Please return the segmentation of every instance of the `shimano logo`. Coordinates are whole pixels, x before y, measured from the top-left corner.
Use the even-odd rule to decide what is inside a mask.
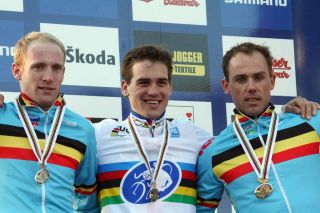
[[[66,58],[66,62],[72,62],[86,64],[95,64],[93,63],[100,64],[115,65],[115,56],[113,55],[107,55],[105,51],[106,50],[102,50],[100,54],[96,55],[95,55],[91,53],[87,53],[81,52],[79,48],[73,49],[73,47],[71,46],[67,46],[66,54],[67,60]]]
[[[13,56],[14,54],[14,47],[4,46],[0,46],[0,56]]]
[[[287,5],[287,0],[225,0],[225,3],[237,4],[241,4],[256,5],[260,5],[273,6],[277,6],[286,7]]]

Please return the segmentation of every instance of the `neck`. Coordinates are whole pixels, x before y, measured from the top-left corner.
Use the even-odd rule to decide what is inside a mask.
[[[46,112],[47,111],[51,108],[52,105],[61,106],[59,105],[63,104],[63,94],[61,93],[54,102],[50,105],[40,105],[33,100],[27,95],[25,93],[21,92],[19,97],[20,101],[21,104],[27,106],[32,106],[40,108],[44,111]]]
[[[159,120],[164,117],[165,112],[162,113],[159,117],[155,118],[156,119],[146,117],[140,114],[133,111],[130,112],[136,117],[140,119],[143,119],[147,121],[152,121]]]
[[[253,120],[257,121],[262,114],[273,104],[269,103],[264,109],[263,111],[262,109],[262,112],[252,115],[248,115],[248,114],[241,112],[243,111],[238,110],[240,113]]]

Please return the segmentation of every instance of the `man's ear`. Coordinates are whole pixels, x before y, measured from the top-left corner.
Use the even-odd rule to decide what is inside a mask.
[[[221,80],[221,84],[225,94],[229,94],[229,87],[228,89],[229,84],[228,80],[226,80],[225,78]]]
[[[22,66],[15,63],[13,63],[12,66],[12,73],[15,79],[17,80],[21,80],[22,70]]]
[[[121,91],[122,95],[127,97],[128,96],[129,96],[128,88],[128,84],[127,83],[125,80],[122,80],[121,83]]]
[[[273,90],[275,85],[276,77],[277,76],[273,73],[272,72],[271,81],[271,90]]]
[[[172,94],[172,81],[169,82],[170,87],[170,91],[169,96],[170,98]]]

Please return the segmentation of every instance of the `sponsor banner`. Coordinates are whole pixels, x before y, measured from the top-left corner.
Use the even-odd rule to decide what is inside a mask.
[[[235,118],[234,113],[233,111],[235,107],[234,103],[226,103],[226,109],[227,121],[227,125],[231,124],[231,123],[234,119]],[[280,112],[281,111],[281,107],[284,105],[274,105],[275,107],[276,112]]]
[[[233,46],[239,43],[245,42],[249,41],[258,44],[268,46],[274,59],[272,65],[274,72],[276,76],[275,86],[273,90],[271,91],[271,95],[276,96],[297,96],[296,77],[295,63],[294,54],[294,44],[293,40],[289,39],[274,39],[266,38],[248,37],[226,36],[222,36],[223,50],[223,55]]]
[[[51,33],[60,39],[65,45],[67,54],[66,59],[66,71],[63,84],[66,85],[85,86],[104,87],[120,87],[120,74],[119,49],[118,28],[112,28],[94,27],[86,26],[64,25],[55,24],[41,23],[40,26],[41,31],[47,32]]]
[[[115,97],[93,96],[89,96],[73,95],[65,94],[64,97],[66,101],[67,107],[94,122],[98,122],[105,118],[111,118],[117,120],[122,121],[122,112],[121,97]]]
[[[196,124],[207,131],[212,134],[213,132],[212,117],[212,113],[211,102],[204,102],[182,101],[176,101],[170,100],[168,106],[166,110],[166,117],[169,121],[175,118],[180,119],[187,119]]]
[[[83,0],[67,0],[69,1],[61,0],[54,0],[56,1],[48,0],[39,1],[40,12],[46,14],[54,14],[65,15],[85,17],[106,18],[110,18],[114,19],[118,17],[118,4],[117,0],[89,0],[91,1]]]
[[[2,89],[1,86],[2,83],[17,83],[17,82],[14,78],[11,71],[11,66],[13,62],[14,48],[15,45],[18,39],[24,35],[24,23],[22,22],[10,21],[0,21],[0,89]]]
[[[206,0],[132,0],[132,6],[133,20],[136,21],[154,22],[167,23],[183,24],[198,25],[207,25],[206,4]]]
[[[210,92],[210,82],[208,57],[207,42],[207,35],[199,35],[176,33],[151,32],[139,31],[135,31],[134,36],[135,46],[143,45],[147,44],[158,45],[165,47],[172,54],[174,66],[172,78],[173,82],[173,90],[178,91],[203,92]]]
[[[4,11],[8,11],[19,12],[23,12],[23,0],[0,0],[0,12],[1,10]]]
[[[292,30],[293,23],[292,16],[293,18],[292,9],[292,0],[220,0],[221,20],[222,26],[227,27],[245,28],[258,29],[264,29],[287,30]]]

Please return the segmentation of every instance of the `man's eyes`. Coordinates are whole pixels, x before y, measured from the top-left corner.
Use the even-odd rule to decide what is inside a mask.
[[[256,76],[255,77],[256,82],[257,81],[262,80],[265,78],[264,75],[258,75]]]
[[[157,83],[159,84],[157,85],[162,86],[167,86],[168,85],[168,81],[161,81]]]
[[[44,69],[44,65],[42,64],[37,64],[39,65],[35,65],[33,68],[36,70],[43,70]]]
[[[147,81],[140,81],[136,83],[141,86],[148,85],[149,82]]]
[[[249,78],[244,76],[240,76],[235,78],[235,82],[241,83],[245,83],[248,79]],[[265,79],[265,75],[259,75],[261,74],[253,76],[253,80],[256,81],[260,81]]]
[[[248,78],[244,77],[238,77],[234,80],[239,83],[243,83],[247,81],[245,80]]]

